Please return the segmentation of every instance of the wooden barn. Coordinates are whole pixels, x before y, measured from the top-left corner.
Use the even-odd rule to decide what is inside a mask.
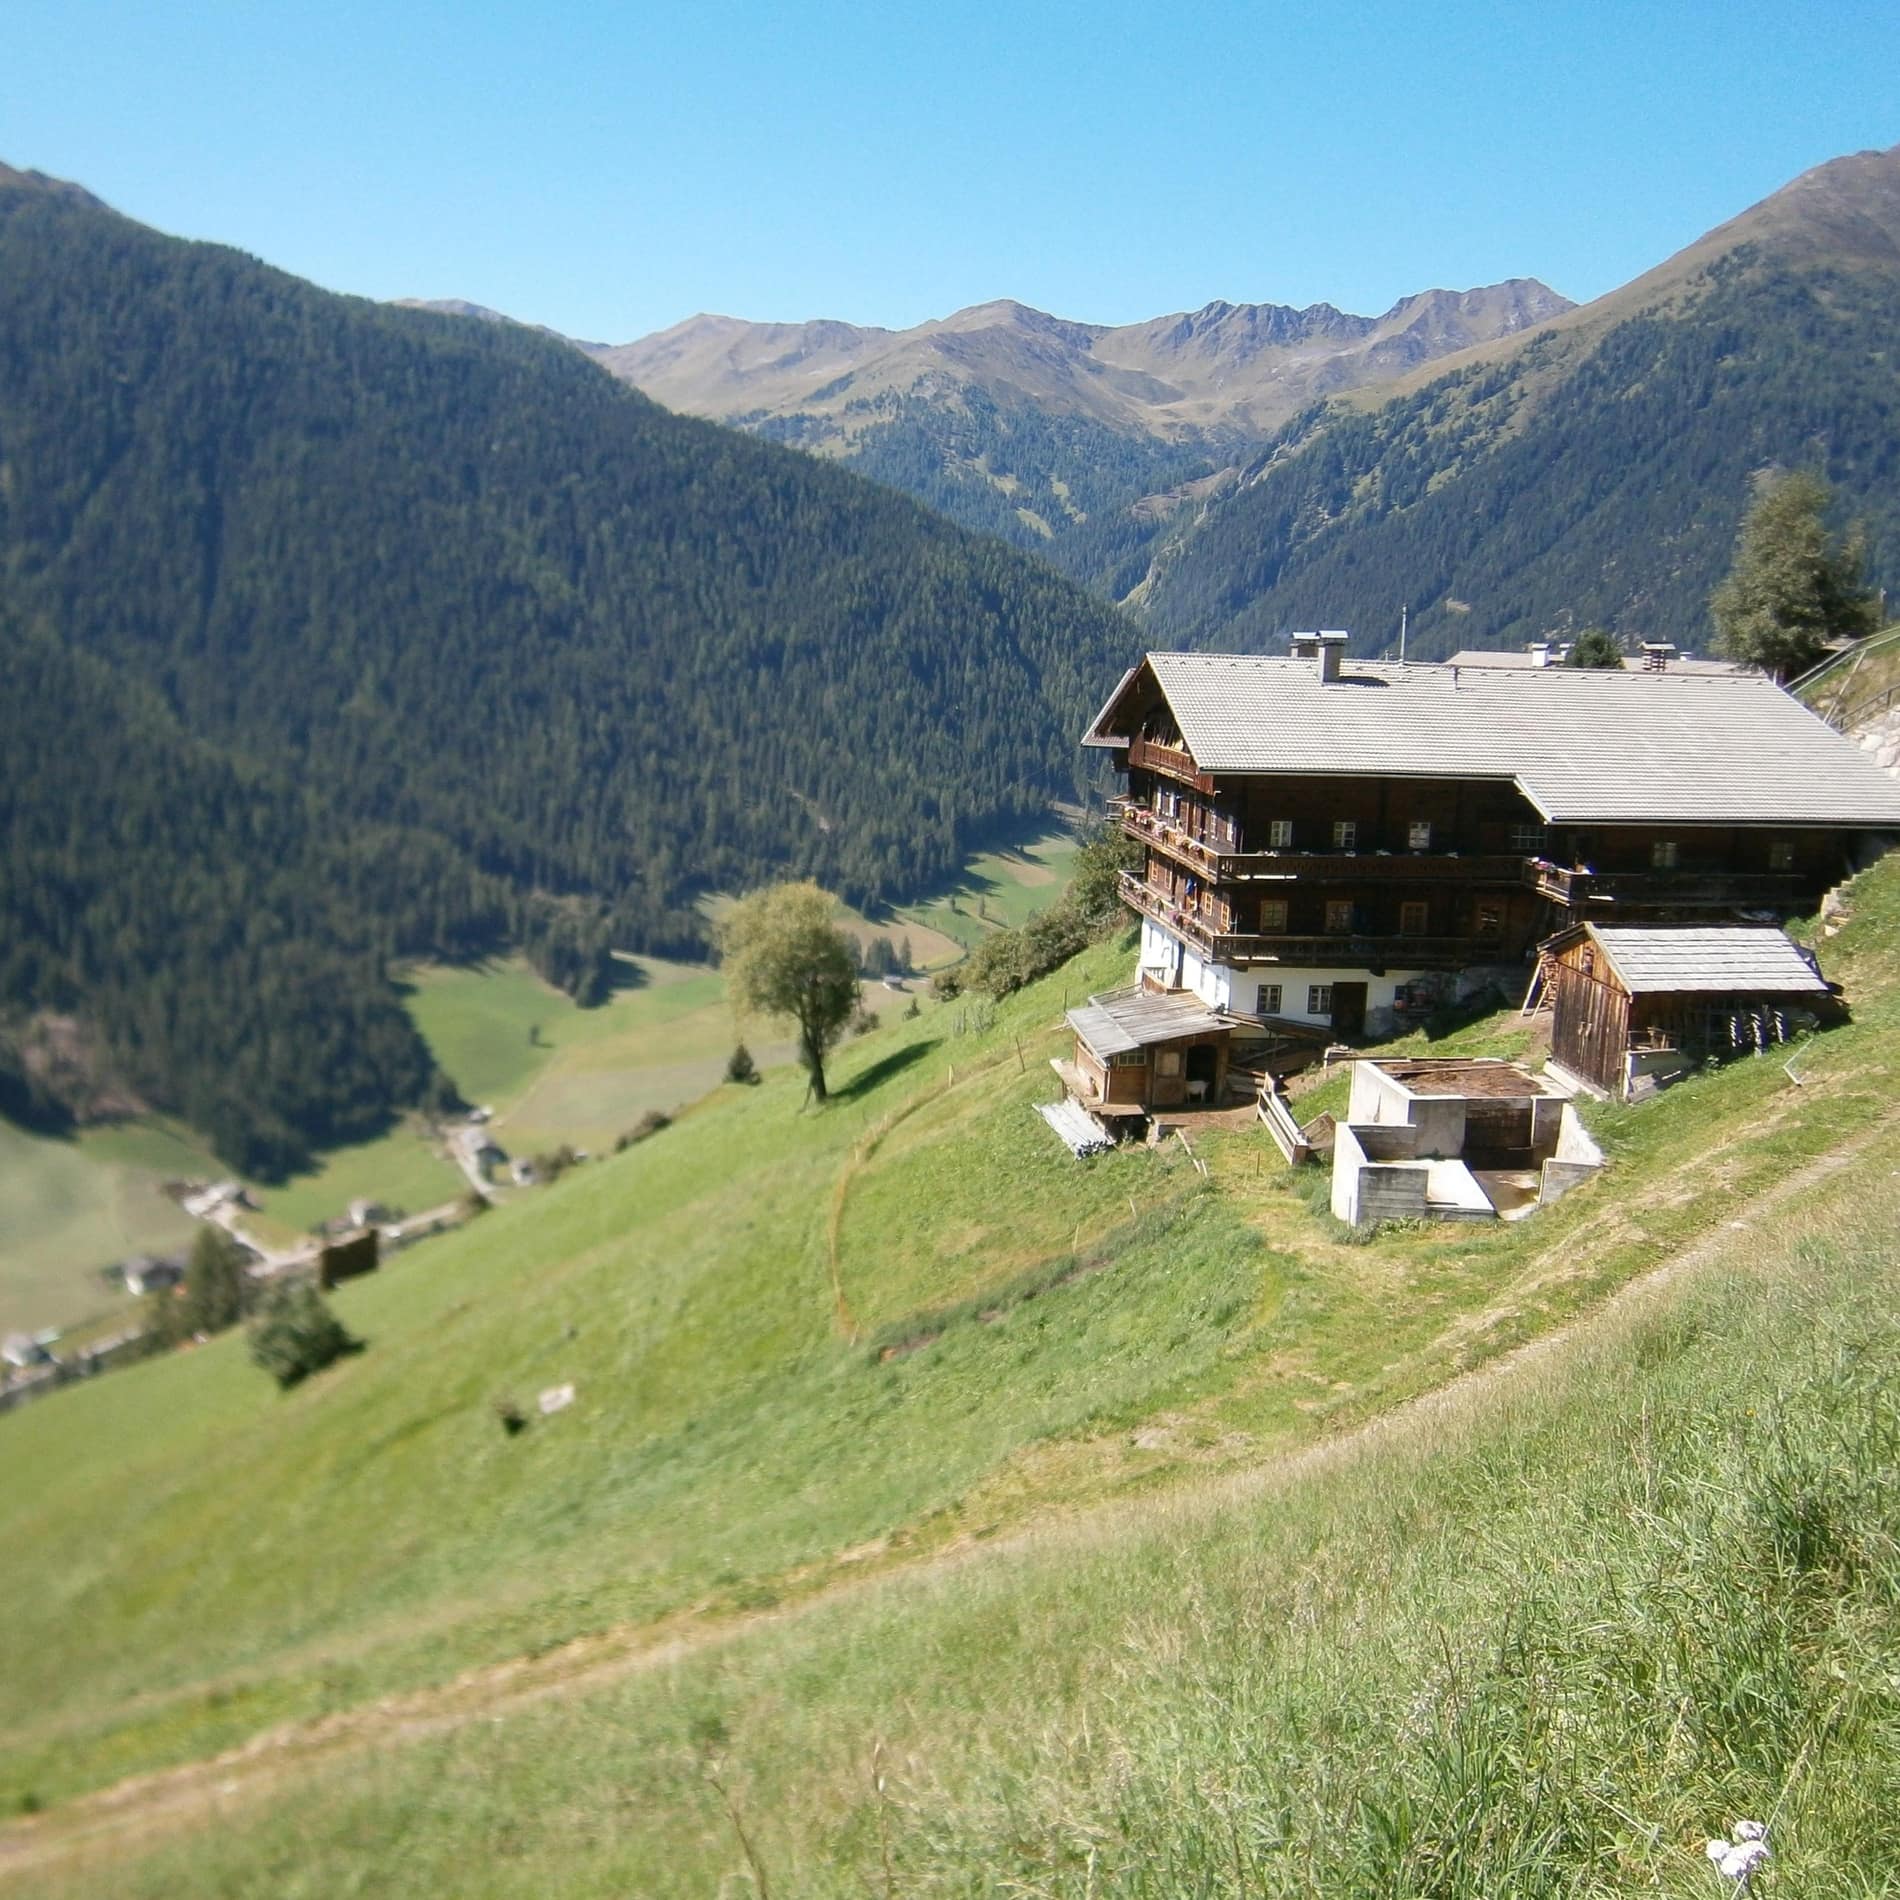
[[[1559,933],[1544,944],[1544,978],[1553,1008],[1552,1062],[1588,1088],[1618,1100],[1669,1084],[1709,1058],[1757,1051],[1787,1040],[1797,1028],[1812,1026],[1829,1007],[1833,995],[1810,955],[1779,930],[1768,926],[1614,927],[1583,924]]]
[[[1226,1083],[1232,1024],[1190,994],[1130,988],[1092,997],[1088,1005],[1066,1012],[1076,1038],[1074,1063],[1056,1065],[1074,1098],[1099,1116],[1138,1116],[1151,1108],[1220,1103]]]

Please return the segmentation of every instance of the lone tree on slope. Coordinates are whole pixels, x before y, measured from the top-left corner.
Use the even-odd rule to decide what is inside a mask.
[[[1822,657],[1830,640],[1863,638],[1877,628],[1879,617],[1877,596],[1864,582],[1864,543],[1858,527],[1839,542],[1829,535],[1824,518],[1830,497],[1826,484],[1809,471],[1764,472],[1755,479],[1753,499],[1741,529],[1731,570],[1711,595],[1710,608],[1721,652],[1785,679],[1808,668]]]
[[[718,939],[734,1005],[740,1014],[789,1019],[796,1027],[799,1059],[809,1075],[811,1092],[821,1105],[828,1097],[823,1063],[857,1010],[859,995],[856,962],[849,940],[835,922],[836,900],[811,881],[770,886],[741,900],[719,923]]]

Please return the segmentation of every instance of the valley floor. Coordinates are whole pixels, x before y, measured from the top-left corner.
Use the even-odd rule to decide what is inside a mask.
[[[1900,1750],[1883,1604],[1897,1591],[1891,1477],[1899,1012],[1900,878],[1884,866],[1857,886],[1855,922],[1826,952],[1857,1013],[1795,1064],[1744,1063],[1592,1122],[1615,1164],[1601,1182],[1511,1229],[1337,1234],[1248,1130],[1195,1138],[1211,1178],[1164,1150],[1072,1162],[1034,1121],[1063,1004],[1119,973],[1115,946],[1003,1006],[888,1027],[848,1053],[832,1110],[800,1116],[790,1077],[719,1097],[660,1136],[343,1294],[369,1352],[280,1401],[227,1342],[80,1389],[4,1422],[15,1483],[0,1501],[0,1607],[22,1662],[0,1689],[0,1773],[27,1817],[0,1835],[0,1872],[59,1891],[247,1893],[371,1890],[399,1859],[409,1887],[472,1894],[713,1893],[736,1877],[798,1893],[1688,1892],[1709,1878],[1699,1836],[1774,1807],[1794,1866],[1891,1864]],[[485,1402],[566,1379],[577,1404],[509,1440]],[[1442,1050],[1522,1032],[1508,1017]]]

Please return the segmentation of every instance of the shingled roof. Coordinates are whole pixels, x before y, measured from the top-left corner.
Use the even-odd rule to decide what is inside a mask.
[[[1768,927],[1609,927],[1585,925],[1588,935],[1602,948],[1626,991],[1633,995],[1702,993],[1729,996],[1827,995],[1829,989],[1806,954],[1780,930]]]
[[[1156,652],[1120,683],[1084,743],[1119,746],[1131,735],[1113,728],[1117,707],[1144,670],[1151,673],[1198,768],[1207,773],[1490,778],[1513,781],[1549,823],[1802,824],[1900,829],[1900,784],[1765,676],[1351,663],[1330,683],[1304,658]]]

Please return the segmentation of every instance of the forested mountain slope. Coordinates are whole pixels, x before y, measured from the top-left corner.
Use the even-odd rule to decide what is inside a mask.
[[[1254,647],[1292,625],[1346,625],[1389,645],[1402,603],[1410,605],[1414,653],[1430,658],[1466,645],[1511,644],[1554,627],[1594,625],[1693,644],[1707,639],[1706,595],[1728,564],[1751,473],[1767,464],[1815,466],[1869,523],[1880,576],[1900,580],[1900,380],[1900,151],[1860,154],[1819,168],[1624,289],[1508,343],[1477,348],[1463,364],[1370,409],[1349,401],[1307,411],[1224,492],[1165,521],[1124,517],[1072,551],[1071,566],[1137,608],[1161,641]]]
[[[340,955],[402,945],[453,953],[483,935],[520,938],[579,981],[610,917],[617,942],[674,949],[697,939],[697,895],[806,871],[859,898],[917,888],[958,863],[974,841],[1073,785],[1075,725],[1137,642],[1132,628],[1048,571],[841,470],[657,408],[558,341],[509,325],[472,323],[330,295],[224,248],[167,239],[28,173],[0,177],[0,632],[46,734],[102,758],[94,726],[67,711],[45,642],[100,664],[238,774],[261,772],[323,815],[298,844],[251,839],[251,849],[312,873],[320,840],[326,892],[346,891],[361,916],[334,937]],[[148,911],[71,957],[72,894],[48,884],[44,851],[22,845],[0,1010],[96,1005],[116,987],[142,1023],[139,1061],[157,1075],[196,1063],[182,1018],[151,1003],[167,960],[207,982],[201,951]],[[345,1032],[313,984],[308,1022],[273,1039],[248,1087],[303,1137],[327,1139],[329,1120],[297,1110],[292,1078]],[[64,776],[29,773],[13,751],[0,771],[20,838],[84,831]],[[86,879],[150,897],[164,838],[87,834]],[[206,944],[241,941],[261,891],[217,878],[196,890]],[[367,826],[442,867],[427,883],[383,873]],[[166,777],[169,739],[100,768],[107,785]],[[209,850],[237,849],[241,828],[221,795],[188,830]]]

